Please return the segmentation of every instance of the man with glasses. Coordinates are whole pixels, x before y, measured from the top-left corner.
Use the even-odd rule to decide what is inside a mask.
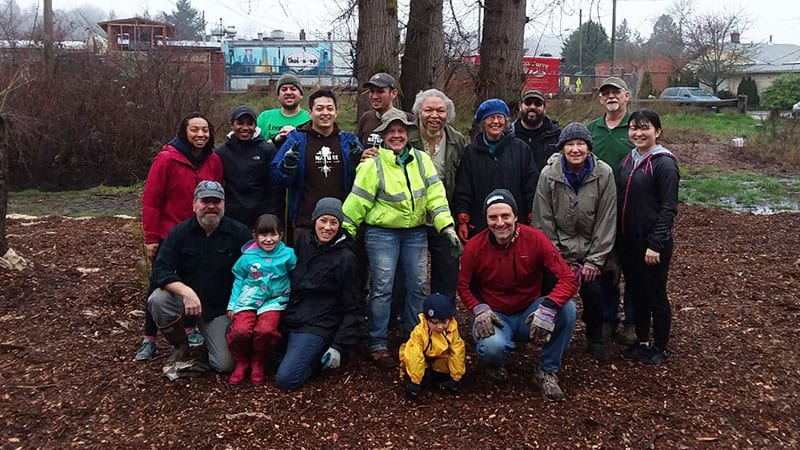
[[[608,77],[601,84],[599,90],[599,101],[605,111],[604,115],[590,122],[587,126],[593,141],[593,153],[601,160],[607,163],[613,169],[615,178],[618,179],[619,165],[622,160],[634,147],[628,137],[628,121],[631,114],[627,107],[630,97],[630,93],[624,80],[617,77]],[[605,273],[601,279],[605,300],[603,310],[603,332],[605,339],[615,335],[619,320],[619,303],[620,293],[618,283],[618,276],[609,276]],[[624,305],[624,331],[619,337],[621,343],[628,345],[636,342],[635,325],[631,302],[626,298]]]
[[[511,130],[517,138],[526,142],[532,151],[537,168],[541,172],[550,156],[559,150],[555,148],[560,135],[561,130],[558,123],[545,115],[547,107],[544,94],[540,90],[533,89],[524,91],[519,104],[519,118],[510,126]]]

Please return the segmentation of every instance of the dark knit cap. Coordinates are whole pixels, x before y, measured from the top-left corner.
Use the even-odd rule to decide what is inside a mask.
[[[312,213],[312,223],[316,222],[319,217],[323,215],[330,215],[336,217],[340,223],[343,221],[342,203],[339,199],[331,197],[324,197],[317,202],[315,208]]]
[[[282,85],[289,84],[293,85],[299,90],[302,95],[303,93],[303,88],[297,75],[291,72],[287,72],[280,77],[278,81],[277,88],[278,93]]]
[[[424,299],[422,311],[427,318],[444,319],[451,318],[457,315],[457,311],[455,305],[454,300],[442,294],[434,293]]]
[[[513,213],[517,216],[519,215],[516,202],[511,192],[506,189],[496,189],[488,194],[484,202],[484,216],[489,206],[498,203],[504,203],[509,205],[512,209]]]
[[[587,145],[590,151],[592,150],[593,144],[592,138],[586,126],[581,123],[573,122],[564,127],[562,130],[558,141],[556,147],[559,151],[563,150],[564,145],[569,141],[577,139],[583,140]]]

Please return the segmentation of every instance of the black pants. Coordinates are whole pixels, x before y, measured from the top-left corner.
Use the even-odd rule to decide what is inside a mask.
[[[459,267],[459,259],[452,256],[450,244],[447,238],[440,233],[432,226],[426,226],[427,232],[428,250],[430,257],[431,272],[430,273],[430,293],[439,293],[450,298],[455,298],[457,279]]]
[[[591,282],[582,282],[580,288],[580,295],[583,308],[581,318],[586,326],[586,331],[587,341],[592,342],[600,342],[602,338],[603,310],[604,300],[603,285],[600,277]]]
[[[646,265],[644,258],[647,245],[645,241],[618,238],[617,242],[620,250],[620,261],[626,281],[626,292],[630,292],[633,304],[636,323],[636,333],[640,342],[649,341],[649,332],[652,320],[654,345],[660,349],[667,349],[670,334],[672,314],[666,288],[669,265],[673,252],[673,242],[669,241],[664,247],[660,254],[660,263],[650,266]]]

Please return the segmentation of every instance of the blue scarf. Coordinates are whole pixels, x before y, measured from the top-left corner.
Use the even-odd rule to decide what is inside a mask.
[[[592,172],[594,163],[590,155],[587,155],[586,163],[579,173],[574,173],[569,170],[564,155],[561,156],[562,169],[565,179],[577,194],[587,176]]]

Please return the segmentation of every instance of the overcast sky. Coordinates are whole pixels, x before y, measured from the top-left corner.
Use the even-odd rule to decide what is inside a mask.
[[[236,27],[240,37],[254,37],[259,31],[267,35],[274,29],[282,29],[290,38],[304,28],[310,39],[324,36],[328,31],[341,32],[341,30],[332,30],[331,20],[337,11],[336,3],[342,3],[346,0],[191,0],[192,5],[204,13],[209,26],[222,22]],[[798,0],[763,0],[755,1],[729,0],[694,0],[695,12],[740,11],[749,19],[750,27],[742,32],[741,42],[767,42],[772,34],[774,43],[800,44],[800,8]],[[583,21],[599,19],[610,35],[612,0],[568,0],[544,1],[528,0],[529,16],[535,17],[526,28],[526,38],[533,42],[539,42],[539,52],[560,53],[560,43],[578,26],[578,10],[583,9]],[[617,0],[617,24],[626,18],[630,26],[646,37],[651,33],[655,19],[670,8],[674,0]],[[176,2],[169,0],[151,0],[112,2],[105,0],[53,0],[54,8],[68,10],[87,3],[106,11],[114,10],[117,18],[134,16],[146,10],[154,15],[161,11],[173,11]],[[464,27],[478,28],[475,0],[452,0],[457,15],[463,17]],[[16,0],[23,10],[37,4],[37,0]],[[401,0],[401,21],[407,12],[407,0]],[[449,8],[450,0],[444,3]]]

